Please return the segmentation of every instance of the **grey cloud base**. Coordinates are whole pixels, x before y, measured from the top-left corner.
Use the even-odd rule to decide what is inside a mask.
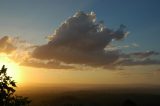
[[[108,28],[101,23],[96,22],[96,14],[92,12],[91,13],[77,12],[76,14],[68,19],[57,29],[56,29],[54,34],[50,37],[50,42],[49,40],[48,44],[42,45],[38,47],[33,51],[32,55],[34,58],[47,60],[51,59],[64,62],[68,64],[84,64],[92,66],[101,66],[109,64],[111,64],[116,61],[119,57],[119,53],[117,50],[113,51],[105,51],[104,49],[113,39],[118,40],[123,39],[129,33],[125,31],[124,32],[125,27],[124,25],[120,25],[120,27],[117,31],[113,31]]]

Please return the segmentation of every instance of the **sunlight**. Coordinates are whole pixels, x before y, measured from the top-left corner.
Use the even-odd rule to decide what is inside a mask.
[[[19,65],[9,58],[9,56],[5,54],[0,54],[0,69],[4,64],[7,69],[7,74],[13,78],[13,80],[15,80],[17,82],[21,82],[21,80],[22,80],[20,76],[21,76],[20,71]]]

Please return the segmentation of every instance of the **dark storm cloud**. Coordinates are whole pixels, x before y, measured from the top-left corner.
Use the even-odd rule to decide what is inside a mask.
[[[116,51],[105,51],[104,48],[113,40],[120,40],[124,38],[128,34],[125,30],[126,26],[121,24],[119,29],[115,31],[111,30],[105,26],[104,26],[102,22],[96,22],[96,14],[92,12],[91,13],[77,12],[76,14],[68,19],[62,24],[61,24],[59,28],[55,30],[55,32],[52,37],[51,35],[48,44],[42,45],[38,47],[34,50],[32,55],[34,58],[47,60],[52,59],[64,62],[68,64],[84,64],[94,66],[100,66],[104,65],[111,64],[116,61],[119,57],[119,51],[115,50]]]
[[[16,48],[13,43],[11,38],[7,36],[2,36],[4,37],[0,38],[0,53],[7,53],[8,54],[14,51],[15,49],[16,51]]]

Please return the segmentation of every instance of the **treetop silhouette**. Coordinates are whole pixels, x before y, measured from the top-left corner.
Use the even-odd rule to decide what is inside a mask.
[[[0,71],[0,106],[23,106],[30,105],[28,104],[32,101],[27,98],[29,97],[17,96],[14,94],[16,90],[14,89],[18,86],[16,86],[16,83],[13,79],[12,81],[12,77],[8,76],[7,73],[7,68],[5,68],[5,65],[3,65]]]

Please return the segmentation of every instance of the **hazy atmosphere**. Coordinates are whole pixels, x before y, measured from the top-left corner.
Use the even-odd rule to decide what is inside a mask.
[[[5,65],[8,69],[8,74],[18,83],[16,84],[20,87],[17,89],[23,93],[20,93],[29,96],[37,86],[48,89],[53,92],[57,89],[62,89],[66,87],[69,87],[64,89],[92,89],[98,88],[102,89],[101,92],[105,89],[118,88],[124,88],[128,87],[134,89],[129,92],[140,92],[138,88],[156,89],[154,93],[159,95],[160,79],[160,31],[160,16],[159,12],[160,8],[160,0],[81,0],[4,0],[0,0],[0,66]],[[33,101],[34,105],[36,106],[36,102]],[[56,86],[57,88],[51,89]]]

